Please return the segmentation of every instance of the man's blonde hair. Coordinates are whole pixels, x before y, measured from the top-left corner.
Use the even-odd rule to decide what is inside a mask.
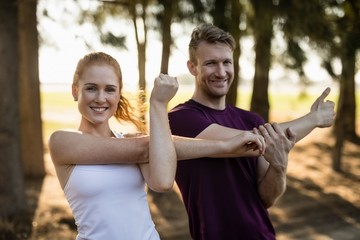
[[[233,52],[235,48],[235,41],[231,34],[211,24],[201,24],[194,29],[191,35],[191,39],[189,45],[189,60],[195,64],[197,63],[196,58],[196,51],[200,43],[204,41],[211,44],[219,43],[223,43],[227,45],[231,48]]]

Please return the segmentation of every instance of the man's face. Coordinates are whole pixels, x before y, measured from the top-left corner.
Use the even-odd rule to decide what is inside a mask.
[[[212,44],[205,42],[201,42],[196,50],[196,54],[197,64],[192,66],[190,70],[193,75],[195,76],[197,89],[202,96],[203,97],[214,99],[223,97],[227,94],[234,77],[233,56],[233,52],[231,48],[227,45],[223,43],[218,43]]]

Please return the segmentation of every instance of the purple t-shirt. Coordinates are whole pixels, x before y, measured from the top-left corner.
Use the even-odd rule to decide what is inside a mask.
[[[223,240],[254,239],[258,240],[265,239],[275,239],[275,232],[266,209],[263,205],[257,191],[257,158],[249,157],[245,158],[202,158],[191,160],[178,161],[176,181],[181,191],[183,199],[189,218],[190,232],[193,239],[200,240]],[[223,126],[244,130],[250,130],[264,123],[263,119],[254,113],[228,105],[225,110],[216,110],[202,105],[192,100],[182,103],[170,111],[169,117],[172,134],[187,137],[195,137],[211,124],[216,123]]]

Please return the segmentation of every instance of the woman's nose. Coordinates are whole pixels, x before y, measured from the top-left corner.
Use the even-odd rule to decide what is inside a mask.
[[[95,101],[98,103],[101,103],[106,102],[106,97],[104,92],[102,91],[98,91],[98,93],[97,93]]]

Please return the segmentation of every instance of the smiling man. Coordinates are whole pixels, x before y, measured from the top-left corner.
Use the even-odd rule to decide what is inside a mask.
[[[297,141],[304,137],[317,127],[329,127],[334,121],[334,103],[329,101],[323,101],[330,91],[328,87],[311,107],[311,111],[303,117],[289,122],[278,124],[265,124],[263,119],[255,113],[226,104],[226,96],[234,78],[233,53],[235,44],[232,35],[210,24],[203,24],[193,30],[189,46],[189,60],[187,64],[189,71],[195,78],[195,90],[191,99],[184,103],[177,106],[169,112],[169,118],[172,134],[194,138],[213,139],[227,139],[237,134],[242,130],[251,130],[264,136],[266,143],[266,150],[263,156],[255,157],[236,157],[201,158],[178,162],[176,181],[182,194],[183,199],[189,218],[190,232],[193,239],[202,240],[275,239],[275,232],[269,217],[268,210],[284,192],[286,187],[286,172],[288,160],[288,153],[295,143],[295,135]]]

